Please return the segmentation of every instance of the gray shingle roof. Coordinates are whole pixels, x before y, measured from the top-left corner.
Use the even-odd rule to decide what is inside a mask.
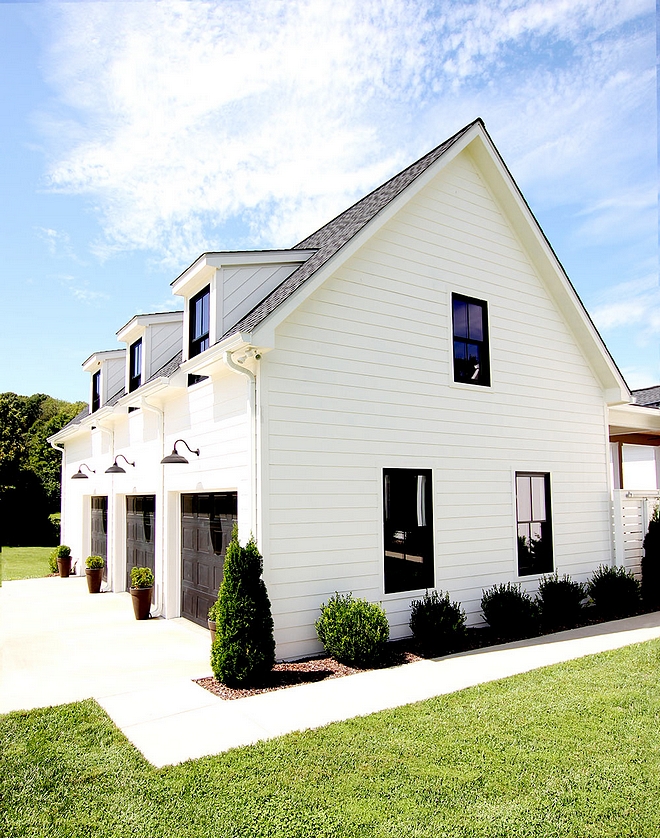
[[[660,407],[660,385],[650,387],[631,391],[634,398],[634,403],[638,405],[654,407]]]
[[[182,349],[177,354],[151,376],[146,383],[147,383],[161,377],[169,377],[177,371],[182,361]]]
[[[293,249],[318,249],[315,253],[234,326],[223,335],[221,339],[238,331],[249,332],[257,326],[327,262],[369,222],[421,174],[425,171],[471,128],[477,123],[483,124],[482,119],[477,119],[398,174],[360,200],[337,217],[297,244]]]

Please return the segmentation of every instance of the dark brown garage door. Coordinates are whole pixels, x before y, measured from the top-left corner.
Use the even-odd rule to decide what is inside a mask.
[[[100,556],[106,561],[103,570],[103,579],[107,582],[107,514],[108,498],[105,496],[91,498],[91,514],[90,518],[91,540],[91,554]]]
[[[208,610],[215,600],[222,580],[225,552],[231,537],[232,528],[237,519],[237,492],[182,495],[182,616],[202,625],[206,625]]]
[[[155,555],[154,548],[155,526],[155,495],[147,496],[127,496],[126,500],[127,506],[127,588],[130,588],[130,578],[132,566],[146,566],[155,572]]]

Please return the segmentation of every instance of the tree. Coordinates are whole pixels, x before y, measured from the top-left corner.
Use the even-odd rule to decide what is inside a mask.
[[[642,578],[641,587],[642,597],[645,607],[655,610],[660,609],[660,507],[656,506],[648,527],[648,530],[643,542],[644,554],[641,563]]]
[[[5,545],[27,545],[52,544],[56,542],[56,532],[48,516],[60,510],[61,455],[46,442],[47,437],[61,428],[81,410],[85,403],[69,403],[40,393],[29,397],[3,392],[0,396],[0,518],[3,528],[0,539]]]
[[[212,669],[217,679],[231,686],[236,686],[258,682],[271,670],[275,662],[275,645],[270,603],[265,584],[262,578],[263,560],[252,536],[244,548],[238,543],[238,527],[234,526],[231,541],[226,551],[223,581],[219,591],[216,612],[216,638],[213,644],[211,658]]]

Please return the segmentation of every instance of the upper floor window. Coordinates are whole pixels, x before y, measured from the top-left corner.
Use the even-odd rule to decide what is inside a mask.
[[[210,313],[210,287],[208,286],[190,299],[190,326],[189,357],[191,358],[199,354],[208,349],[210,344],[209,337]]]
[[[422,470],[393,468],[384,470],[384,587],[385,593],[415,590],[432,587],[434,583],[433,517],[432,502],[432,470]]]
[[[141,383],[142,361],[142,339],[140,339],[130,346],[129,363],[129,393],[140,387]]]
[[[452,294],[453,347],[454,381],[485,386],[490,386],[490,374],[487,311],[487,303],[482,301],[456,294]]]
[[[101,405],[101,371],[99,370],[92,375],[92,394],[91,411],[92,413],[98,410]]]
[[[553,559],[550,498],[550,475],[541,473],[516,473],[517,539],[518,571],[519,576],[553,572]]]

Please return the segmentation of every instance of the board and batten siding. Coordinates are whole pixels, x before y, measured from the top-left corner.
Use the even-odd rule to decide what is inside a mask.
[[[408,634],[409,605],[421,593],[383,594],[382,469],[388,467],[432,468],[435,542],[435,584],[463,604],[473,625],[481,621],[479,604],[483,587],[517,579],[515,497],[515,471],[551,473],[555,568],[582,580],[612,553],[604,395],[583,354],[471,158],[463,152],[412,199],[277,328],[276,347],[261,361],[264,530],[267,555],[265,575],[273,606],[279,657],[293,657],[319,650],[314,628],[321,603],[338,590],[385,603],[393,638]],[[454,385],[452,369],[451,292],[462,293],[488,302],[492,387]],[[537,577],[523,582],[532,591]]]

